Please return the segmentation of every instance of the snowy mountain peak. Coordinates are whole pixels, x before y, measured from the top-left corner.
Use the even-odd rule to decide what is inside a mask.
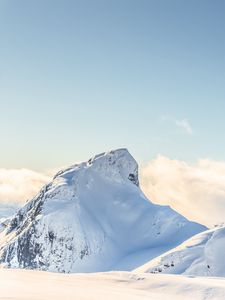
[[[126,149],[119,149],[97,155],[86,162],[81,163],[60,171],[49,184],[42,188],[38,195],[30,201],[15,214],[0,234],[0,262],[3,266],[15,268],[27,268],[63,272],[92,272],[118,269],[129,270],[142,264],[150,259],[175,246],[194,234],[203,231],[205,227],[189,221],[168,207],[153,204],[145,197],[138,185],[138,164]]]
[[[126,148],[120,148],[122,149],[112,150],[108,152],[104,152],[94,156],[87,161],[79,164],[76,164],[66,169],[62,170],[55,175],[54,179],[61,177],[67,178],[70,177],[70,178],[80,176],[82,172],[85,176],[87,172],[97,172],[99,176],[103,176],[114,181],[119,181],[117,182],[125,181],[129,180],[136,185],[139,186],[138,173],[138,164]]]

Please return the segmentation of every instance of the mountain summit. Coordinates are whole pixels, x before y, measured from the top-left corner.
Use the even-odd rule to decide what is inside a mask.
[[[120,269],[128,270],[138,266],[167,250],[172,248],[196,233],[203,231],[205,227],[189,221],[174,211],[170,207],[155,205],[147,199],[139,188],[138,171],[138,165],[129,152],[125,148],[96,155],[86,162],[74,165],[57,173],[51,182],[42,188],[38,195],[31,200],[15,214],[0,234],[0,262],[4,267],[37,269],[60,272],[90,272]]]

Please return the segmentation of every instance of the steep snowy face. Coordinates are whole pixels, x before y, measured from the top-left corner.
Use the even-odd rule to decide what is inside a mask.
[[[139,188],[137,163],[126,149],[121,149],[100,154],[85,162],[60,171],[49,184],[45,186],[35,198],[30,201],[13,217],[0,234],[0,262],[3,266],[17,268],[28,268],[62,272],[91,272],[117,269],[130,269],[137,266],[182,242],[187,238],[205,229],[205,227],[189,221],[169,208],[153,204],[147,200]],[[136,258],[141,252],[145,250],[145,261]]]
[[[184,274],[186,275],[203,276],[225,276],[225,263],[224,259],[225,239],[225,226],[220,228],[215,228],[196,235],[174,249],[160,256],[141,267],[137,269],[139,271],[153,273]]]

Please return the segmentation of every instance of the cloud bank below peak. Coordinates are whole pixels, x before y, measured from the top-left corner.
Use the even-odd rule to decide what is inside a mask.
[[[27,169],[4,169],[0,168],[0,203],[6,205],[14,205],[22,204],[35,195],[38,191],[44,184],[50,180],[50,178],[48,175]]]
[[[211,227],[213,225],[225,222],[225,161],[215,161],[207,159],[200,159],[196,164],[192,164],[179,160],[173,160],[164,156],[160,156],[150,161],[145,165],[140,167],[140,179],[141,187],[146,195],[152,202],[164,205],[169,205],[175,210],[190,219]],[[59,168],[42,173],[26,169],[0,169],[0,216],[6,214],[9,210],[4,207],[17,207],[23,205],[27,200],[32,198],[40,189],[45,184],[51,180],[51,178]]]
[[[189,164],[183,161],[175,160],[170,159],[164,156],[158,156],[157,158],[151,161],[146,165],[141,168],[141,184],[143,190],[150,200],[158,204],[169,205],[174,209],[188,218],[201,223],[207,226],[211,226],[216,225],[225,221],[225,161],[214,161],[207,159],[201,159],[195,164]]]

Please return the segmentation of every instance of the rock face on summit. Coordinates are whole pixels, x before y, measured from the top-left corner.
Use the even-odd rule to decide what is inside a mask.
[[[131,269],[160,254],[164,251],[172,248],[196,233],[203,231],[205,227],[189,221],[168,207],[153,204],[146,198],[139,188],[137,163],[126,149],[121,149],[100,154],[86,162],[72,166],[59,172],[50,183],[43,187],[39,194],[15,214],[0,235],[0,262],[4,267],[37,269],[60,272],[91,272],[118,269]]]

